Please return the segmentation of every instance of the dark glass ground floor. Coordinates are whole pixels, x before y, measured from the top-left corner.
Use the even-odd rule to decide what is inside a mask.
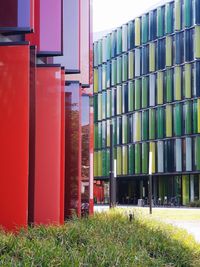
[[[173,206],[188,205],[189,203],[200,199],[200,175],[180,175],[178,176],[153,176],[153,197],[154,205],[162,206],[163,205]],[[124,177],[122,178],[117,178],[117,200],[118,204],[131,205],[135,205],[139,204],[148,205],[148,177]],[[103,181],[101,180],[96,180],[94,184],[94,197],[95,203],[100,204],[105,204],[109,203],[109,179]]]

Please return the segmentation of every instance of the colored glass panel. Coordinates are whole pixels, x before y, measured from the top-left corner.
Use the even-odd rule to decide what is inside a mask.
[[[166,137],[172,137],[172,106],[170,105],[166,105]]]
[[[127,132],[128,134],[127,129],[128,131],[127,126],[128,126],[127,123],[127,117],[128,116],[124,115],[122,117],[122,144],[126,144],[127,142],[127,136],[128,138]]]
[[[102,122],[99,122],[98,125],[98,149],[101,149],[102,147]]]
[[[156,146],[155,142],[150,142],[149,145],[149,150],[152,154],[152,173],[155,173],[156,171]]]
[[[200,26],[195,26],[195,30],[193,31],[195,31],[194,36],[194,54],[195,58],[200,58],[200,44],[199,46],[200,42]]]
[[[116,31],[112,31],[111,36],[111,58],[112,58],[116,57],[117,51],[117,32]]]
[[[97,153],[98,161],[98,177],[101,177],[102,175],[102,151],[98,151]]]
[[[141,172],[141,145],[137,143],[136,145],[135,143],[135,174],[140,174]]]
[[[95,68],[94,71],[93,76],[94,74],[94,86],[93,84],[94,88],[94,93],[98,93],[98,69]]]
[[[98,94],[98,120],[102,120],[102,94]]]
[[[102,90],[102,66],[99,66],[98,69],[98,92],[101,92]]]
[[[198,129],[198,124],[197,121],[198,123],[197,114],[197,100],[194,100],[193,103],[193,133],[197,133]]]
[[[111,34],[108,34],[106,40],[106,59],[107,61],[111,59]]]
[[[122,57],[120,56],[121,57],[117,57],[117,84],[118,84],[122,82]]]
[[[174,140],[168,140],[164,142],[164,160],[165,158],[164,164],[165,172],[173,172],[174,170]]]
[[[94,124],[94,149],[98,149],[98,124]]]
[[[111,85],[114,86],[116,85],[117,81],[117,63],[115,59],[113,59],[111,63]]]
[[[149,13],[149,40],[151,41],[156,39],[157,31],[157,11],[155,10],[151,10]]]
[[[118,145],[122,144],[122,118],[121,117],[117,117],[117,143]]]
[[[197,128],[199,134],[200,132],[200,99],[197,99]]]
[[[155,139],[155,120],[156,122],[155,117],[155,109],[149,109],[149,139]]]
[[[158,39],[157,44],[157,54],[156,58],[157,64],[157,69],[160,70],[165,69],[166,61],[165,63],[166,59],[165,48],[166,47],[165,40],[166,39]]]
[[[200,11],[199,13],[200,7],[200,1],[199,0],[195,0],[195,24],[200,24]]]
[[[141,140],[141,113],[139,112],[135,112],[135,114],[133,114],[133,124],[134,138],[134,142],[142,141]]]
[[[191,134],[192,132],[192,102],[190,101],[188,101],[184,103],[184,124],[185,134]]]
[[[149,46],[149,72],[151,72],[155,71],[155,62],[156,48],[156,44],[154,43],[150,43]]]
[[[121,54],[122,52],[122,28],[117,28],[117,47],[116,51],[117,55]]]
[[[102,64],[102,40],[99,40],[98,43],[98,65]]]
[[[192,171],[192,139],[188,137],[185,140],[186,147],[185,158],[186,171]]]
[[[128,50],[133,49],[134,47],[135,36],[133,35],[135,35],[134,28],[134,22],[132,21],[131,20],[128,24]]]
[[[142,143],[142,172],[143,174],[147,174],[148,172],[148,155],[149,157],[148,152],[148,143]]]
[[[158,108],[156,112],[157,114],[157,138],[164,138],[164,108],[162,107],[163,108]]]
[[[117,99],[116,92],[116,88],[112,88],[111,93],[111,106],[112,116],[115,116],[117,111],[117,106],[116,108],[117,104]]]
[[[122,84],[122,113],[127,113],[128,111],[128,85],[126,84]]]
[[[149,115],[148,111],[143,111],[142,114],[142,140],[148,140],[148,133],[149,135],[148,128],[148,123]]]
[[[165,7],[165,33],[168,34],[173,33],[173,20],[174,22],[173,13],[173,3],[167,3]]]
[[[143,46],[142,49],[142,75],[144,75],[148,73],[149,71],[149,59],[148,61],[149,55],[149,46],[147,45],[145,46]]]
[[[98,175],[98,152],[94,151],[94,177],[97,177]]]
[[[194,169],[199,171],[200,169],[200,137],[198,136],[194,138],[195,144],[194,142],[195,146],[195,166],[196,168]]]
[[[181,100],[182,92],[181,94],[182,82],[182,78],[181,67],[177,67],[179,66],[175,67],[174,72],[174,100],[176,101]]]
[[[194,53],[193,48],[194,47],[193,42],[193,34],[194,30],[192,29],[187,29],[189,30],[185,30],[184,35],[184,47],[185,57],[185,61],[192,61],[194,57]]]
[[[172,102],[173,100],[173,69],[169,69],[165,72],[166,76],[166,102]]]
[[[128,58],[127,54],[123,54],[122,59],[122,79],[123,83],[125,81],[127,81],[128,77]]]
[[[191,64],[185,64],[184,75],[184,94],[185,98],[191,98],[192,94],[191,96],[192,82],[192,77],[191,68]]]
[[[149,18],[148,14],[144,14],[142,17],[142,44],[144,44],[148,42],[148,36],[149,22]]]
[[[136,48],[135,51],[135,77],[136,77],[140,76],[141,72],[141,50],[140,48]]]
[[[106,137],[106,143],[107,147],[110,147],[110,120],[107,120],[106,124],[107,128]]]
[[[133,79],[134,77],[134,52],[132,51],[131,50],[128,54],[128,79]]]
[[[105,148],[106,146],[106,121],[102,121],[101,128],[102,126],[102,148]]]
[[[102,40],[102,62],[105,63],[107,61],[106,56],[106,37],[103,37]]]
[[[155,94],[156,82],[156,78],[155,74],[150,74],[149,79],[149,85],[150,89],[149,96],[149,105],[151,106],[155,106]]]
[[[112,105],[111,100],[111,90],[107,90],[107,109],[106,107],[107,111],[107,118],[111,117],[111,103]]]
[[[158,104],[163,104],[163,89],[164,85],[163,82],[163,72],[158,72],[157,75],[157,104],[160,105]]]
[[[105,91],[102,93],[102,119],[106,119],[107,115],[106,109],[107,105],[107,95]]]
[[[139,46],[141,43],[141,23],[140,18],[136,18],[135,21],[135,46]]]
[[[173,39],[172,39],[173,37],[171,36],[167,36],[166,39],[166,67],[168,67],[172,66],[173,62],[173,54],[172,50],[173,44]]]
[[[135,108],[136,110],[141,108],[141,81],[142,80],[138,79],[136,80],[135,81]]]
[[[177,172],[181,172],[182,170],[182,153],[183,155],[182,150],[182,140],[180,139],[176,139],[175,142],[175,162],[176,170]]]
[[[122,148],[121,147],[117,147],[117,175],[121,175],[122,173]]]
[[[160,173],[164,172],[164,146],[163,141],[158,141],[157,144],[157,169],[158,173]]]
[[[102,66],[102,90],[105,90],[106,88],[106,78],[107,70],[107,66],[108,65],[104,64]]]
[[[184,27],[188,27],[192,26],[192,22],[193,18],[192,9],[191,1],[189,0],[184,0],[184,6],[183,4],[184,12],[183,14],[184,18]]]
[[[111,66],[110,62],[107,62],[106,73],[106,88],[110,88],[111,86]]]
[[[134,147],[133,145],[129,145],[128,148],[128,173],[129,175],[134,174],[134,162],[135,164],[134,155],[135,155],[134,151]]]
[[[181,0],[176,0],[175,3],[175,30],[177,31],[181,30],[182,26],[182,22],[181,13],[182,5]]]
[[[164,20],[165,16],[164,11],[165,13],[165,8],[163,7],[158,7],[157,10],[157,37],[162,37],[164,34]]]
[[[179,64],[183,63],[184,59],[184,33],[182,32],[179,32],[175,33],[175,64]]]
[[[128,81],[128,111],[130,112],[134,110],[134,102],[135,104],[134,98],[135,100],[134,91],[134,84],[131,80],[129,83]]]
[[[98,120],[98,96],[96,93],[94,96],[94,122],[97,122]]]
[[[175,136],[181,136],[182,134],[182,104],[177,104],[173,107],[174,111],[173,109],[174,113],[173,111],[174,115],[173,113],[174,117],[174,132]]]
[[[128,49],[128,28],[127,24],[126,24],[122,26],[122,52],[126,52]]]
[[[145,77],[143,77],[142,80],[142,108],[147,108],[148,106],[148,98],[149,98],[148,94],[149,88],[148,90],[149,80],[147,76]]]
[[[189,176],[187,175],[183,175],[182,178],[182,203],[183,205],[187,205],[188,204],[190,199],[189,198]]]
[[[117,86],[117,115],[120,115],[122,112],[122,87],[121,86]]]
[[[93,49],[93,63],[94,67],[97,67],[98,65],[98,42],[94,42]]]
[[[122,149],[122,173],[123,175],[127,175],[128,173],[128,156],[127,152],[128,154],[127,146],[123,146]]]

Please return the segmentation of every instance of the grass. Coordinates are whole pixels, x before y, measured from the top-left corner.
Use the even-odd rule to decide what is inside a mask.
[[[168,267],[173,266],[188,267],[193,266],[197,267],[200,266],[200,246],[194,241],[193,237],[189,235],[184,231],[162,223],[149,219],[145,216],[141,216],[140,212],[136,212],[136,216],[133,222],[129,222],[127,217],[124,211],[117,210],[112,212],[97,214],[90,218],[81,220],[75,218],[61,227],[52,226],[46,227],[42,226],[23,230],[17,235],[0,233],[0,266],[39,266],[43,267],[50,266],[77,267],[81,266],[102,267],[130,267],[134,266],[139,267],[150,267],[163,266]]]

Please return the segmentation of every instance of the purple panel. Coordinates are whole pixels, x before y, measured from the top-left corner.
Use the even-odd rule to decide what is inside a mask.
[[[31,6],[30,5],[30,1],[24,0],[18,0],[18,27],[24,28],[29,27],[30,27],[30,10]]]
[[[63,54],[65,54],[61,57],[56,57],[54,61],[56,63],[60,63],[64,66],[68,73],[69,72],[75,72],[75,73],[80,71],[80,0],[66,0],[64,1],[63,10],[63,30],[64,28],[63,35]]]
[[[62,52],[62,19],[61,21],[62,13],[62,1],[60,0],[41,0],[40,3],[40,51],[43,52],[57,52],[59,53]]]
[[[1,0],[0,15],[0,27],[17,27],[17,19],[18,1],[16,0]]]

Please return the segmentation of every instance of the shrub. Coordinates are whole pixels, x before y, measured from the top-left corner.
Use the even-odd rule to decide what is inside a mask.
[[[190,202],[188,206],[191,207],[200,207],[200,200],[196,200],[192,202]]]

